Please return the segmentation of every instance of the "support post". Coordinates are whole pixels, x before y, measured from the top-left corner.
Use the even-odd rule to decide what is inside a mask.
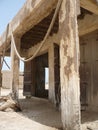
[[[11,41],[11,92],[13,96],[14,99],[17,100],[18,100],[19,96],[19,59],[16,54],[15,52],[13,43]],[[20,38],[16,38],[15,36],[15,42],[17,46],[18,51],[20,47]]]
[[[54,81],[55,83],[54,78],[54,44],[51,44],[49,48],[49,52],[48,56],[49,62],[49,100],[53,102],[55,105],[55,86]]]
[[[59,23],[60,25],[60,36],[61,34],[60,41],[60,57],[61,69],[60,67],[61,76],[60,74],[61,80],[61,113],[63,125],[64,130],[80,130],[80,95],[79,76],[79,41],[78,36],[77,17],[77,6],[76,8],[77,3],[75,2],[78,0],[63,0],[60,11]]]
[[[2,65],[1,60],[1,54],[0,57],[0,97],[1,95],[2,82],[2,71],[1,73],[2,69]]]

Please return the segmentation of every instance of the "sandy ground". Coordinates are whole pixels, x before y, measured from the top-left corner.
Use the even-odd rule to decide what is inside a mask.
[[[18,113],[13,112],[9,113],[11,112],[6,113],[8,112],[0,112],[0,130],[57,130],[54,128],[52,128],[41,124],[31,120],[30,119],[25,117]]]
[[[44,125],[53,127],[57,128],[61,128],[62,126],[61,120],[60,117],[60,112],[56,110],[54,106],[48,101],[44,99],[34,98],[30,99],[21,99],[20,102],[22,109],[23,110],[21,114],[26,117],[27,117],[33,121],[35,121],[39,123]]]
[[[55,108],[48,100],[37,98],[25,99],[22,95],[22,90],[20,90],[20,98],[19,102],[20,102],[22,110],[22,112],[0,112],[0,130],[58,130],[59,127],[61,130],[62,125],[60,117],[60,114]],[[6,90],[2,89],[1,95],[5,95],[9,94],[10,90]]]
[[[98,130],[98,112],[89,112],[91,111],[86,112],[88,111],[84,112],[86,111],[82,112],[82,127],[81,125],[82,129],[83,130]]]
[[[23,112],[17,112],[19,113],[13,112],[0,112],[0,130],[62,130],[62,125],[60,117],[60,112],[56,110],[54,106],[47,100],[38,98],[25,99],[22,95],[22,90],[20,90],[20,99],[19,101],[21,105],[22,111]],[[82,123],[81,127],[82,129],[80,130],[98,130],[98,112],[88,112],[83,111],[81,115],[82,119]],[[5,90],[3,89],[1,94],[3,95],[7,95],[10,91],[11,90]]]

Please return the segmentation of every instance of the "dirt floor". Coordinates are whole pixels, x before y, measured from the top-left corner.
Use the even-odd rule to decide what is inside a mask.
[[[57,110],[55,108],[49,101],[44,99],[36,98],[27,99],[22,96],[22,90],[20,90],[20,99],[19,101],[21,105],[22,111],[23,112],[0,112],[0,130],[58,130],[58,128],[61,129],[62,125],[60,117],[60,112]],[[1,96],[9,94],[10,90],[5,89],[7,90],[2,89]]]
[[[82,127],[81,125],[82,129],[83,130],[98,130],[98,112],[96,112],[84,111],[84,113],[83,111],[81,115],[82,117]]]
[[[60,112],[57,110],[55,108],[48,100],[37,98],[25,99],[22,95],[22,90],[20,90],[20,99],[19,101],[21,105],[22,111],[23,112],[0,112],[0,130],[62,130],[62,125],[60,117]],[[98,113],[94,112],[87,112],[83,111],[81,116],[82,118],[82,126],[81,124],[82,129],[80,130],[98,130]],[[11,90],[5,90],[3,89],[1,94],[3,95],[7,95],[10,91]]]

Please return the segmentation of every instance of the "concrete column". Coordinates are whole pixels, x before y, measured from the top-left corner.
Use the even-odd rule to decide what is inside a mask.
[[[19,59],[16,54],[14,48],[12,41],[11,44],[11,91],[13,95],[13,97],[17,100],[19,96],[19,89],[18,91],[19,87]],[[17,47],[18,51],[20,47],[20,38],[16,38],[15,36],[15,43]]]
[[[55,90],[54,77],[54,44],[51,44],[49,48],[48,58],[49,62],[49,100],[53,102],[54,104],[55,102]]]
[[[78,38],[77,21],[77,14],[76,1],[78,0],[63,0],[60,12],[60,18],[59,22],[60,26],[60,47],[60,66],[61,66],[60,70],[61,74],[60,73],[61,83],[61,116],[64,130],[80,130],[80,95],[79,76],[79,42]]]
[[[2,71],[1,73],[2,69],[2,65],[1,60],[1,54],[0,57],[0,96],[1,94],[2,81]]]

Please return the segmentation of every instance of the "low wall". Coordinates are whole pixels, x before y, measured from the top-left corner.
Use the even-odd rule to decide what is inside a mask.
[[[2,87],[4,88],[8,88],[6,89],[10,88],[11,78],[11,72],[9,71],[2,71]],[[24,75],[23,77],[23,72],[20,72],[19,77],[19,88],[23,88],[23,81]]]

